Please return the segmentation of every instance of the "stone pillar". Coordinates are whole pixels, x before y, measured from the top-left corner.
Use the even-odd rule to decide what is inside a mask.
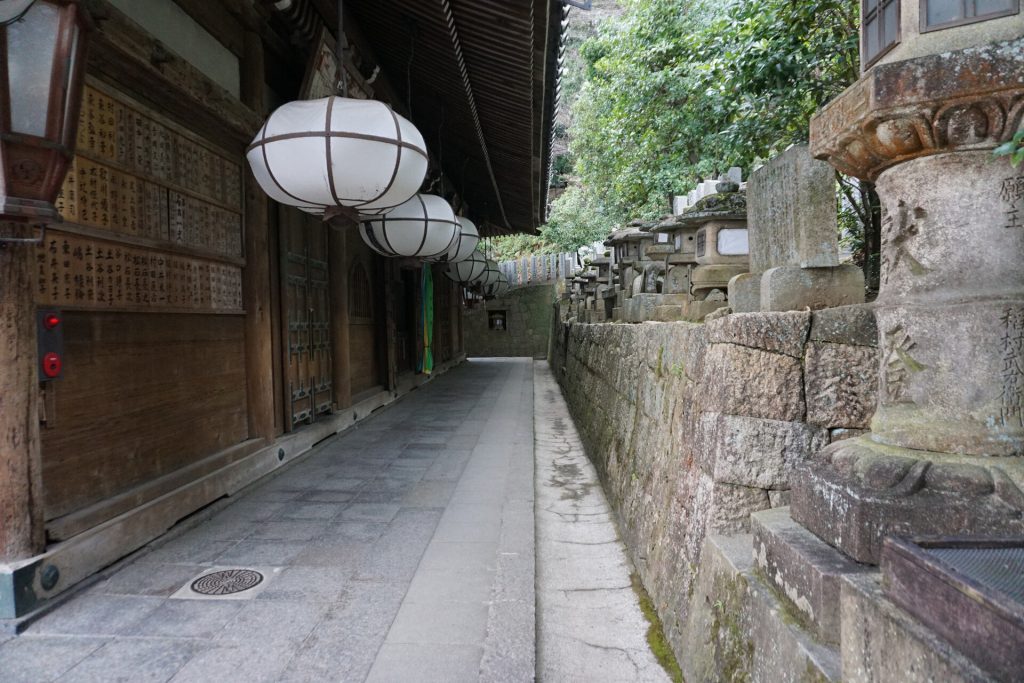
[[[846,173],[876,182],[883,209],[881,288],[877,308],[881,360],[879,401],[869,436],[830,445],[798,475],[793,494],[792,516],[826,541],[860,561],[877,563],[884,535],[1023,534],[1024,530],[1024,303],[1024,169],[1013,169],[1005,158],[994,158],[991,149],[1014,134],[1024,113],[1024,38],[1012,42],[933,55],[877,66],[814,118],[811,133],[813,152]]]
[[[40,394],[38,380],[32,259],[35,253],[34,246],[23,244],[0,245],[0,563],[26,559],[44,551],[43,499],[41,473],[39,414]],[[4,235],[29,236],[29,227],[4,223],[2,229]]]

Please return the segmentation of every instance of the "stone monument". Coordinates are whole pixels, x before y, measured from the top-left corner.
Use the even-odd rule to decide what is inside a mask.
[[[799,471],[793,489],[792,516],[816,535],[860,562],[878,563],[883,539],[889,535],[1024,535],[1024,170],[992,155],[993,148],[1010,139],[1023,123],[1024,97],[1024,14],[1008,18],[1010,40],[992,43],[990,32],[956,34],[962,29],[947,29],[950,40],[968,39],[968,46],[952,50],[933,33],[904,35],[900,49],[910,58],[869,67],[859,81],[819,112],[811,123],[811,152],[847,174],[876,182],[883,208],[881,287],[876,309],[881,353],[879,400],[870,435],[831,444]]]
[[[780,311],[829,308],[864,302],[864,278],[861,269],[853,265],[839,263],[837,220],[835,192],[836,182],[834,169],[826,163],[812,158],[807,145],[794,145],[754,172],[749,180],[747,192],[752,229],[750,235],[750,272],[738,275],[729,284],[729,298],[733,312]]]

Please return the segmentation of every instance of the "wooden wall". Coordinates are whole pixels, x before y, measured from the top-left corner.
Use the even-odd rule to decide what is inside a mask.
[[[353,397],[382,386],[384,382],[384,351],[387,341],[384,334],[383,319],[384,313],[382,268],[378,258],[352,230],[346,243],[348,250],[345,267],[348,280],[350,349],[349,364]]]
[[[243,319],[238,316],[219,316],[76,312],[65,316],[66,378],[46,388],[47,428],[43,430],[43,475],[46,517],[48,521],[116,496],[247,439]]]
[[[51,538],[60,538],[101,522],[167,491],[153,482],[248,440],[248,431],[242,277],[244,265],[243,192],[244,166],[240,151],[227,151],[100,79],[91,79],[84,95],[76,156],[57,204],[65,222],[51,228],[35,256],[35,302],[65,311],[65,378],[46,385],[44,399],[47,414],[41,434],[44,508]]]

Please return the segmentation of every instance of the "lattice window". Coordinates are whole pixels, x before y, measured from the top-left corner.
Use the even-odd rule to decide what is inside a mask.
[[[349,313],[351,317],[368,318],[373,318],[373,305],[372,294],[369,277],[362,263],[357,261],[350,271],[348,284],[349,292]]]
[[[925,32],[1017,14],[1020,8],[1020,0],[920,0],[920,31]]]
[[[900,41],[900,0],[862,0],[861,56],[863,65],[868,66],[893,48]]]

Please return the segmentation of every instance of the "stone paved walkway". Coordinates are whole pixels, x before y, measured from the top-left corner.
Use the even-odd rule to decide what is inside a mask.
[[[564,400],[546,362],[537,364],[534,383],[535,405],[544,407],[535,413],[536,450],[537,586],[538,620],[538,680],[553,682],[575,681],[600,682],[639,681],[670,681],[646,643],[647,623],[631,583],[632,566],[620,539],[612,510],[599,483],[595,469],[587,457]]]
[[[0,681],[175,681],[533,681],[536,669],[534,494],[534,362],[528,359],[472,361],[437,379],[343,435],[325,442],[309,456],[257,486],[203,522],[160,541],[30,626],[25,634],[0,643]],[[171,597],[199,575],[216,567],[260,569],[268,578],[245,599],[200,600]],[[634,630],[640,626],[633,615],[623,620],[609,610],[591,614]],[[544,680],[598,680],[568,675]],[[622,633],[622,642],[633,643],[636,633]]]

